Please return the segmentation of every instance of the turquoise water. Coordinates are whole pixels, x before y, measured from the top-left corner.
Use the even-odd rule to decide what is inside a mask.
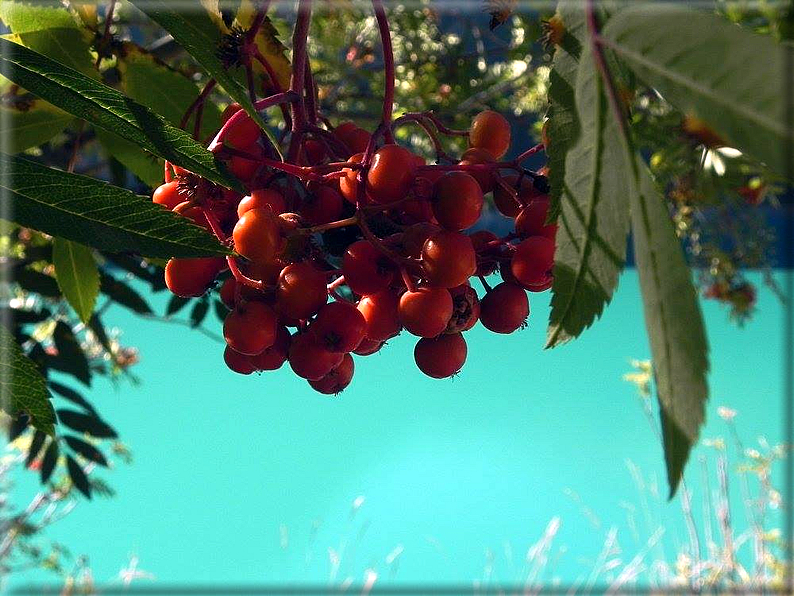
[[[90,397],[134,451],[135,462],[104,475],[119,495],[85,504],[50,529],[49,536],[88,556],[96,582],[112,581],[133,554],[158,582],[233,583],[364,580],[368,567],[378,572],[378,582],[522,582],[528,573],[521,566],[529,546],[538,541],[553,517],[560,521],[542,580],[567,584],[589,577],[610,528],[615,527],[622,552],[615,556],[626,564],[643,546],[660,522],[666,529],[661,543],[669,562],[686,538],[679,500],[667,503],[662,451],[648,424],[634,386],[621,379],[633,358],[649,358],[636,273],[628,270],[605,317],[574,343],[549,351],[542,350],[550,294],[533,295],[529,329],[502,337],[478,327],[468,334],[469,358],[460,377],[445,381],[428,380],[415,369],[412,358],[413,340],[407,335],[395,339],[377,355],[357,359],[353,385],[337,399],[316,395],[286,368],[261,377],[238,377],[224,368],[221,345],[187,328],[141,320],[117,307],[104,320],[124,330],[123,343],[139,347],[142,360],[134,372],[144,380],[141,388],[98,382]],[[716,413],[718,405],[737,409],[736,423],[747,446],[755,446],[761,434],[771,443],[782,442],[782,307],[771,292],[762,290],[755,318],[742,329],[728,322],[725,310],[713,302],[703,303],[712,350],[711,397],[704,437],[727,436],[727,426]],[[700,520],[700,472],[693,464],[686,475],[695,492],[695,517]],[[737,527],[747,528],[735,482],[732,489]],[[706,455],[714,482],[714,450],[700,446],[693,457]],[[647,486],[640,491],[628,468],[636,464]],[[16,498],[21,502],[34,488],[22,480]],[[47,578],[33,574],[17,577],[15,584]],[[334,572],[329,548],[339,555],[339,568]]]

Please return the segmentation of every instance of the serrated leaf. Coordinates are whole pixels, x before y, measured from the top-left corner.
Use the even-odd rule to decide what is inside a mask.
[[[49,298],[60,298],[61,293],[56,280],[51,276],[26,267],[16,267],[12,269],[12,277],[13,281],[26,291],[37,293]],[[0,180],[0,185],[2,184],[2,180]]]
[[[188,304],[192,299],[173,295],[169,300],[166,309],[166,316],[170,316],[178,312]]]
[[[0,405],[5,412],[15,418],[24,412],[30,416],[32,425],[46,434],[54,435],[55,414],[51,404],[45,381],[34,363],[24,355],[11,334],[4,326],[0,325]]]
[[[91,385],[91,374],[87,358],[80,343],[69,325],[63,321],[58,321],[53,332],[53,340],[58,354],[48,359],[48,366],[72,375],[87,386]]]
[[[153,203],[150,199],[86,176],[72,174],[44,166],[25,158],[0,154],[0,168],[4,174],[0,181],[0,189],[5,189],[11,201],[13,220],[19,224],[74,241],[88,243],[95,248],[118,252],[133,251],[146,256],[173,257],[194,257],[230,253],[212,235],[192,222]]]
[[[87,476],[81,467],[71,456],[67,455],[66,460],[68,473],[73,485],[90,500],[91,498],[91,487]]]
[[[97,438],[113,439],[118,437],[116,431],[109,425],[96,416],[74,411],[75,410],[58,409],[57,413],[59,421],[63,424],[76,431],[86,433]]]
[[[556,240],[553,292],[546,347],[552,347],[576,337],[598,317],[611,299],[624,264],[629,224],[629,210],[628,197],[632,187],[628,169],[626,148],[617,124],[609,109],[601,80],[595,68],[589,44],[582,51],[577,75],[576,102],[581,132],[576,142],[567,153],[565,161],[565,177]]]
[[[230,175],[216,156],[200,145],[187,133],[174,126],[144,106],[113,89],[34,51],[4,39],[0,39],[0,63],[3,75],[41,98],[74,115],[137,144],[144,149],[188,170],[229,188],[244,190],[240,182]]]
[[[40,473],[41,483],[43,484],[47,482],[51,476],[56,466],[59,454],[58,441],[52,440],[45,451],[40,468]]]
[[[139,314],[148,315],[154,312],[141,295],[126,284],[111,276],[101,272],[100,277],[100,291],[117,303]]]
[[[222,301],[218,300],[214,300],[213,305],[215,314],[219,321],[224,321],[226,317],[229,313],[229,309]]]
[[[608,22],[603,32],[604,43],[647,84],[659,91],[664,98],[683,112],[702,120],[731,146],[759,159],[781,175],[787,176],[794,172],[794,132],[786,116],[791,113],[793,99],[785,85],[790,76],[790,61],[785,54],[793,52],[790,46],[775,42],[771,36],[756,34],[743,27],[738,27],[718,15],[674,4],[644,5],[621,10]]]
[[[663,198],[656,188],[644,164],[640,163],[638,192],[632,193],[632,223],[635,255],[642,293],[647,331],[650,341],[656,386],[660,407],[663,439],[671,498],[679,484],[691,447],[696,443],[700,427],[704,421],[707,396],[708,349],[702,315],[690,272]]]
[[[32,311],[0,307],[0,320],[6,320],[10,321],[10,326],[14,326],[35,323],[40,323],[53,315],[48,309],[43,309],[39,311]]]
[[[53,262],[57,282],[65,298],[73,308],[82,322],[87,323],[91,317],[99,291],[99,272],[91,249],[81,244],[57,237],[53,240]]]
[[[105,467],[108,467],[108,462],[102,452],[92,445],[72,435],[65,435],[63,438],[69,447],[74,451],[87,459]]]
[[[565,33],[561,44],[556,48],[549,77],[549,107],[547,111],[547,135],[549,142],[545,150],[548,160],[547,164],[550,189],[550,205],[549,220],[555,220],[559,215],[565,178],[565,157],[579,136],[580,132],[575,100],[576,79],[581,51],[580,41],[586,34],[584,11],[582,3],[563,0],[558,5],[557,13],[565,28]]]
[[[222,38],[222,32],[206,11],[202,9],[187,11],[168,0],[131,0],[133,4],[169,33],[179,45],[183,47],[204,69],[208,75],[214,78],[218,83],[250,116],[270,139],[278,152],[278,145],[267,130],[264,122],[254,107],[245,87],[241,85],[233,69],[225,66],[216,54]]]
[[[72,28],[61,27],[18,33],[4,36],[1,38],[23,46],[56,62],[66,66],[94,79],[98,79],[99,75],[93,64],[89,50],[89,45],[78,28]]]
[[[97,412],[91,404],[76,391],[62,384],[55,381],[49,381],[48,384],[49,388],[54,392],[58,394],[65,399],[84,408],[88,412],[96,416]]]
[[[34,462],[45,442],[47,435],[37,429],[34,433],[25,461],[25,466],[28,467]]]
[[[162,265],[155,263],[153,259],[144,259],[126,254],[110,254],[105,256],[110,264],[123,270],[144,281],[150,285],[153,292],[157,292],[166,289],[166,286],[162,269],[165,265],[167,261],[162,263]]]
[[[111,352],[112,347],[103,323],[99,314],[95,312],[91,317],[87,325],[95,338],[107,352]]]
[[[29,423],[29,419],[27,415],[21,414],[16,419],[12,419],[8,427],[8,443],[12,442],[24,432],[28,427]]]

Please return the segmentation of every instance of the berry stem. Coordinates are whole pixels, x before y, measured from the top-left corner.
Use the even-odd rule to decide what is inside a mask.
[[[478,275],[478,277],[486,292],[486,293],[492,291],[492,288],[488,283],[483,275]]]
[[[340,228],[358,224],[359,218],[355,215],[353,216],[324,224],[318,225],[312,227],[299,229],[299,232],[305,234],[311,234],[323,232],[328,230]]]
[[[317,125],[318,112],[317,103],[317,93],[309,61],[307,58],[305,70],[305,85],[306,107],[308,122],[312,127]]]
[[[293,32],[292,71],[290,86],[290,90],[297,95],[297,99],[292,104],[292,134],[288,151],[287,161],[294,163],[299,149],[302,136],[307,124],[307,119],[304,98],[306,66],[307,62],[307,44],[308,32],[311,19],[312,0],[298,0],[297,16]]]
[[[389,26],[382,0],[372,0],[373,7],[381,39],[384,58],[384,65],[385,83],[382,116],[382,123],[385,127],[385,139],[387,143],[395,143],[391,127],[393,107],[394,103],[395,79],[395,70],[394,57]]]
[[[425,116],[418,114],[406,114],[396,119],[392,125],[392,130],[404,123],[415,123],[423,129],[430,139],[433,145],[438,160],[445,159],[448,161],[454,161],[444,150],[439,138],[436,133],[428,124]]]
[[[98,69],[100,65],[103,55],[104,47],[110,37],[110,28],[112,24],[116,3],[116,0],[111,0],[106,10],[103,34],[100,40],[96,45],[98,50],[94,68]]]
[[[413,280],[407,270],[405,266],[400,266],[400,273],[407,290],[410,292],[415,292],[416,288]]]
[[[258,9],[250,28],[246,33],[246,41],[249,43],[255,43],[255,38],[259,31],[269,9],[270,4],[270,0],[263,0]]]
[[[544,150],[545,148],[542,142],[523,152],[512,161],[516,165],[520,164],[523,160],[529,157],[534,154]]]
[[[216,85],[216,80],[213,78],[208,81],[196,99],[187,109],[180,122],[180,128],[184,130],[192,113],[201,105],[205,102],[206,98]]]
[[[252,57],[260,63],[267,72],[271,82],[272,86],[276,93],[281,93],[284,91],[278,80],[277,75],[272,66],[269,62],[261,53],[257,45],[252,45]],[[285,130],[290,130],[292,125],[292,121],[288,107],[286,104],[280,104],[280,106],[285,123]]]
[[[240,270],[233,255],[226,258],[230,270],[237,283],[251,287],[260,291],[263,291],[266,287],[262,281],[252,279],[244,275]]]
[[[446,127],[440,120],[432,110],[422,113],[431,120],[439,132],[448,136],[454,136],[469,137],[469,130],[459,130]]]

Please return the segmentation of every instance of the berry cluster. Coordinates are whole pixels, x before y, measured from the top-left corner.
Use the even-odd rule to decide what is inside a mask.
[[[223,188],[178,167],[166,166],[166,182],[154,191],[153,200],[207,228],[237,253],[229,258],[170,259],[165,269],[166,286],[179,297],[199,296],[217,284],[218,295],[230,311],[224,322],[225,362],[231,370],[242,374],[279,369],[285,362],[318,392],[335,395],[349,384],[355,371],[352,355],[372,355],[403,329],[419,338],[413,354],[418,368],[429,377],[444,378],[459,372],[467,357],[467,346],[463,334],[478,322],[495,333],[510,333],[524,326],[530,311],[527,293],[550,288],[556,226],[546,223],[549,202],[545,175],[521,168],[520,161],[543,147],[534,147],[512,161],[500,161],[510,147],[510,126],[504,117],[490,110],[476,115],[468,132],[446,129],[432,113],[407,114],[371,133],[350,122],[314,128],[281,160],[253,120],[233,103],[224,114],[224,125],[209,146],[250,191],[245,196]],[[430,135],[443,163],[428,165],[423,158],[394,142],[393,128],[409,123],[419,124]],[[467,233],[479,221],[487,192],[498,210],[515,220],[515,230],[502,239],[486,229]],[[467,136],[469,148],[456,160],[441,151],[438,134]],[[479,276],[486,291],[481,300],[468,280]],[[498,270],[504,281],[491,289],[484,278]]]

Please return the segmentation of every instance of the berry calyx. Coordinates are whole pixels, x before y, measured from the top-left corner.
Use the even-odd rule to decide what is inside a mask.
[[[476,292],[468,283],[449,290],[453,301],[453,312],[449,320],[445,333],[457,333],[466,331],[472,328],[479,319],[481,306]]]

